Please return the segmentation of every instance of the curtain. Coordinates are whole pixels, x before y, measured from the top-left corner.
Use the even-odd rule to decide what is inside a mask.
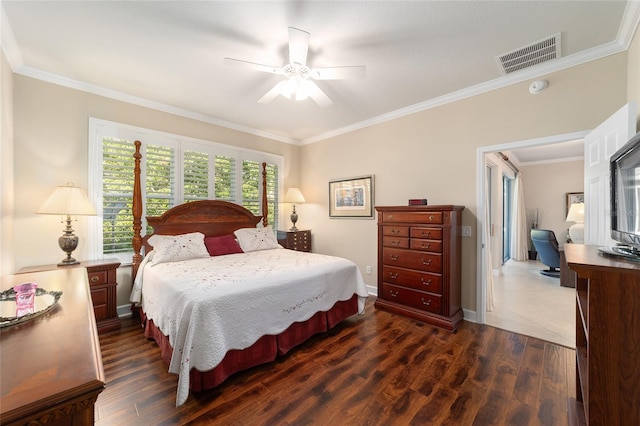
[[[512,221],[511,258],[518,261],[523,261],[528,260],[528,254],[529,230],[527,220],[526,207],[524,201],[523,185],[522,176],[522,172],[518,172],[516,176],[514,189]]]
[[[485,278],[486,284],[486,310],[489,312],[493,310],[494,304],[494,291],[492,259],[491,242],[491,213],[489,196],[490,192],[489,184],[490,185],[489,175],[487,173],[487,178],[485,182],[485,198],[484,203],[485,205],[484,220],[485,225],[483,231],[483,237],[485,254],[484,259]]]

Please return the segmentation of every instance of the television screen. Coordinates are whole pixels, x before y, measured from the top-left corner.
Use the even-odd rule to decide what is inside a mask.
[[[630,250],[635,254],[640,250],[640,132],[611,158],[612,200],[611,222],[612,228],[611,238],[622,244],[630,246]]]

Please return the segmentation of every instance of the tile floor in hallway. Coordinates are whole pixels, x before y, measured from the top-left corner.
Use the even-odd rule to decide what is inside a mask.
[[[486,323],[499,328],[538,338],[575,349],[575,289],[560,286],[559,279],[542,275],[539,271],[547,267],[538,261],[519,261],[509,260],[503,267],[503,271],[501,275],[493,277],[494,285],[494,310],[486,313]]]

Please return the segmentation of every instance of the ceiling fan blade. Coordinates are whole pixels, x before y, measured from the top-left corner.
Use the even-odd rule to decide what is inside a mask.
[[[318,105],[322,107],[326,107],[333,104],[330,99],[316,84],[309,80],[305,80],[305,88],[307,95],[313,99]]]
[[[278,83],[262,97],[258,101],[258,103],[269,103],[279,95],[283,95],[284,96],[290,98],[291,94],[287,89],[288,81],[286,80]]]
[[[269,73],[282,75],[283,73],[281,68],[265,65],[255,63],[236,59],[225,57],[224,59],[224,63],[230,65],[244,67],[244,68],[256,70]]]
[[[310,34],[307,32],[293,27],[289,27],[289,59],[291,64],[296,63],[302,65],[306,65]]]
[[[366,73],[366,66],[343,66],[340,67],[315,68],[311,70],[310,76],[317,80],[353,79],[364,78]]]

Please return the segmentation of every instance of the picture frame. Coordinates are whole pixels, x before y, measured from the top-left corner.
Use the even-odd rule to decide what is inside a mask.
[[[566,201],[565,218],[567,217],[571,204],[578,203],[583,203],[584,201],[584,192],[570,192],[566,193]]]
[[[368,175],[351,178],[339,179],[329,181],[329,218],[344,218],[373,219],[374,215],[374,175]]]

